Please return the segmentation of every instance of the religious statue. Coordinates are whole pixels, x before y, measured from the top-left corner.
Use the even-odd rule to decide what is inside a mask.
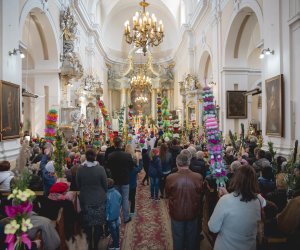
[[[76,39],[77,27],[78,23],[77,23],[73,14],[70,10],[70,7],[68,7],[66,11],[62,14],[60,25],[63,32],[64,41],[65,40],[74,40]]]

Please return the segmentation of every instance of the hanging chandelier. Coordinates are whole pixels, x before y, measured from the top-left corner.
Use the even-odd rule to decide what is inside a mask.
[[[138,103],[139,103],[143,104],[148,102],[148,98],[146,96],[142,95],[137,97],[136,97],[134,101]]]
[[[132,21],[132,33],[131,31],[130,24],[128,20],[125,23],[125,30],[124,34],[126,38],[126,42],[129,44],[133,43],[135,47],[139,47],[142,48],[145,57],[147,50],[147,46],[157,46],[163,41],[164,33],[164,27],[161,19],[157,26],[157,19],[153,13],[150,18],[149,12],[146,12],[146,8],[150,5],[144,0],[138,4],[144,9],[142,11],[138,12],[133,16]]]
[[[130,83],[131,90],[132,89],[141,89],[139,90],[149,89],[150,91],[151,87],[151,79],[147,76],[140,74],[136,76],[133,76]]]

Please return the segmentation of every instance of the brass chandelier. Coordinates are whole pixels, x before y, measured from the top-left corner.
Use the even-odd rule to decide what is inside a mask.
[[[135,89],[143,90],[148,89],[150,90],[151,88],[151,79],[147,76],[140,74],[136,76],[133,76],[130,83],[130,86],[132,90]]]
[[[150,18],[149,12],[146,12],[146,8],[150,5],[144,0],[138,4],[144,9],[142,11],[138,12],[133,16],[132,21],[132,33],[131,31],[130,24],[128,20],[125,23],[125,30],[124,34],[126,38],[126,42],[129,44],[133,43],[135,47],[143,48],[142,49],[145,56],[147,51],[147,46],[157,46],[163,41],[164,33],[164,27],[161,19],[157,26],[157,19],[153,13]]]

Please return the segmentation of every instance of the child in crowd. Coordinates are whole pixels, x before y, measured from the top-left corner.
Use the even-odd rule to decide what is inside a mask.
[[[120,248],[119,244],[120,232],[119,225],[120,227],[120,210],[121,206],[122,198],[120,194],[114,187],[114,183],[113,179],[108,178],[107,180],[108,184],[107,198],[106,207],[106,214],[109,230],[112,237],[113,242],[109,248],[111,250],[119,250]]]
[[[159,200],[158,196],[159,186],[159,181],[162,175],[162,171],[161,162],[159,158],[159,150],[156,148],[155,148],[151,150],[151,153],[150,160],[151,158],[149,170],[150,183],[151,199]]]
[[[137,176],[140,171],[141,171],[143,164],[143,160],[142,162],[140,150],[137,150],[136,154],[137,162],[135,167],[130,173],[129,193],[130,209],[130,215],[133,216],[135,215],[135,201],[137,182]]]

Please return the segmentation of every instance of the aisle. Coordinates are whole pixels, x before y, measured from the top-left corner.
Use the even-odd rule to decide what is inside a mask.
[[[121,249],[124,250],[135,250],[133,249],[144,250],[148,249],[155,250],[172,250],[172,237],[170,225],[170,221],[167,208],[166,200],[155,201],[149,198],[150,196],[150,186],[144,186],[140,184],[142,179],[144,175],[144,171],[139,174],[138,181],[136,199],[136,208],[135,215],[132,219],[132,221],[122,228],[121,237]]]

